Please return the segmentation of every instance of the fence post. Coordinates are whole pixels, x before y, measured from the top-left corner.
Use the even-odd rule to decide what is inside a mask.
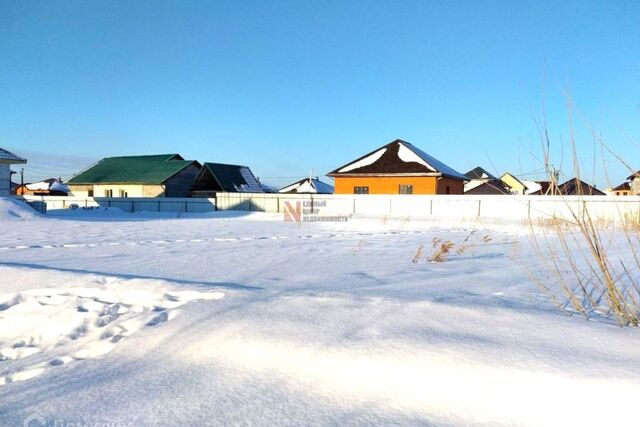
[[[433,216],[433,198],[431,198],[430,201],[430,208],[429,215],[432,216]]]
[[[481,199],[478,199],[478,207],[477,216],[480,217],[481,215]]]

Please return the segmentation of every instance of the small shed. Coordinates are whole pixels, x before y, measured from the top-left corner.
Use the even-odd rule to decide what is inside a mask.
[[[10,168],[10,164],[24,164],[27,162],[26,159],[22,158],[11,152],[5,149],[0,148],[0,196],[7,196],[11,195],[12,186],[11,183],[11,178],[12,172]]]

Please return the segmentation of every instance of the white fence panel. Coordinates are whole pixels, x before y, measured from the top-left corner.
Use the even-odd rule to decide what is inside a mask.
[[[580,214],[587,212],[595,219],[615,222],[640,218],[640,197],[634,196],[619,197],[607,196],[510,196],[484,195],[480,196],[448,195],[421,196],[401,195],[322,195],[243,193],[218,193],[215,199],[187,198],[91,198],[40,196],[24,196],[26,200],[45,201],[49,210],[67,208],[74,203],[80,207],[99,206],[117,207],[127,212],[210,212],[216,210],[233,210],[281,213],[288,209],[308,211],[312,206],[321,215],[359,215],[389,217],[423,217],[468,219],[479,218],[514,220],[543,220],[553,218],[571,219],[574,213]]]

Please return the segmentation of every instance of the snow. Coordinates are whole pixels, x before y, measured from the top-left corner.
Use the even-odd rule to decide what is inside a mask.
[[[437,171],[428,163],[414,152],[401,143],[397,143],[399,144],[398,152],[398,156],[402,161],[407,162],[413,162],[418,163],[423,165],[435,173]]]
[[[41,215],[24,202],[11,197],[0,197],[0,225],[6,226],[0,228],[1,231],[2,228],[9,227],[8,223],[15,221],[22,221],[39,217]]]
[[[39,190],[44,191],[56,191],[65,193],[69,192],[68,186],[59,182],[59,181],[55,180],[50,182],[44,181],[28,184],[26,186],[28,190],[35,191]]]
[[[430,166],[429,167],[447,176],[452,177],[456,177],[463,180],[468,180],[468,178],[462,174],[433,157],[423,151],[412,145],[405,142],[400,143],[401,147],[405,147],[414,153]]]
[[[307,179],[295,183],[279,190],[279,192],[284,193],[290,192],[303,193],[311,193],[332,194],[334,190],[332,186],[323,182],[316,178]]]
[[[526,187],[525,194],[531,194],[541,190],[542,187],[538,182],[525,180],[521,180],[521,181],[525,186]]]
[[[347,172],[366,166],[370,165],[374,163],[381,158],[384,153],[386,152],[387,148],[382,148],[374,153],[348,165],[342,168],[338,172],[340,173]]]
[[[621,328],[604,318],[588,322],[559,310],[532,284],[520,258],[532,269],[538,261],[531,251],[529,229],[519,224],[483,224],[353,217],[348,223],[287,223],[277,214],[223,212],[174,218],[152,214],[129,214],[115,210],[87,211],[79,209],[20,219],[20,227],[6,212],[0,216],[0,352],[0,425],[19,425],[34,413],[50,422],[134,425],[399,425],[473,426],[636,425],[636,397],[640,391],[640,337],[637,328]],[[468,246],[463,253],[454,252],[442,263],[427,262],[435,238]],[[23,207],[2,199],[0,209],[22,212]]]
[[[466,192],[471,190],[487,182],[487,180],[479,179],[474,179],[465,183],[464,187],[464,191]]]
[[[260,184],[256,179],[253,174],[248,167],[242,166],[239,170],[242,176],[246,183],[242,185],[238,190],[242,192],[248,192],[259,193],[264,192]]]

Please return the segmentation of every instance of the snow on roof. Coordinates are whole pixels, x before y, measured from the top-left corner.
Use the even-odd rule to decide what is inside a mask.
[[[403,174],[434,175],[438,174],[460,180],[468,180],[464,175],[409,143],[398,139],[344,166],[335,170],[328,174],[330,176],[339,175],[344,173],[353,174],[365,174],[369,175],[384,174]]]
[[[370,165],[374,163],[382,157],[382,156],[387,150],[387,148],[383,148],[367,156],[344,167],[337,172],[346,172],[366,166]]]
[[[46,180],[30,184],[26,184],[26,189],[33,191],[52,191],[68,193],[69,191],[68,187],[60,182],[56,179],[48,179]]]
[[[483,168],[479,166],[478,166],[473,169],[469,171],[465,174],[466,177],[470,179],[491,179],[493,180],[498,179],[497,177],[488,172]]]
[[[447,176],[467,180],[465,176],[454,169],[445,164],[431,156],[409,143],[404,141],[399,142],[410,148],[437,171]]]
[[[542,189],[542,185],[536,181],[522,180],[521,181],[524,185],[526,187],[525,192],[525,194],[529,194],[534,193],[541,190]]]
[[[332,194],[334,190],[333,186],[332,186],[321,181],[317,178],[305,178],[285,187],[279,190],[280,193],[304,193],[327,194]]]
[[[24,159],[7,150],[0,148],[0,163],[12,163],[16,164],[21,163],[26,163],[26,159]]]
[[[430,169],[435,172],[437,171],[421,157],[413,151],[408,148],[403,144],[399,144],[398,151],[398,157],[403,161],[408,163],[413,162],[419,163]]]

